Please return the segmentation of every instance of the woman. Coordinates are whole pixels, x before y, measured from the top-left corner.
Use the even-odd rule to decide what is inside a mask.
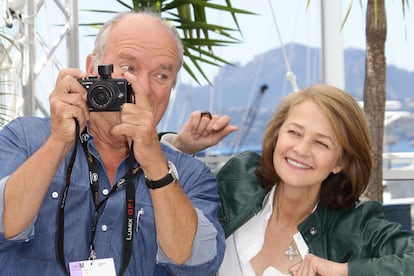
[[[263,189],[268,192],[264,197],[260,210],[232,233],[227,232],[227,249],[218,275],[394,275],[407,275],[414,272],[414,241],[412,232],[402,231],[398,224],[389,222],[385,219],[381,203],[371,201],[360,204],[359,199],[368,182],[372,165],[371,146],[369,132],[363,111],[351,95],[334,87],[323,85],[314,85],[303,91],[294,93],[285,98],[268,124],[264,137],[261,160],[256,172]],[[225,167],[218,174],[219,185],[228,185],[224,179],[227,170],[234,175],[234,166]],[[222,192],[224,206],[233,201]],[[247,198],[238,201],[250,204],[255,200]],[[248,168],[243,168],[243,173],[247,172]]]

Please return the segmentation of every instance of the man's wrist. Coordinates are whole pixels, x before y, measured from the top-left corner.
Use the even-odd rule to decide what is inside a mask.
[[[169,170],[167,174],[163,177],[159,179],[155,180],[150,179],[145,176],[145,182],[148,188],[152,189],[156,189],[161,188],[170,184],[174,182],[177,182],[179,178],[178,173],[176,169],[174,164],[170,161],[168,161],[168,166]]]

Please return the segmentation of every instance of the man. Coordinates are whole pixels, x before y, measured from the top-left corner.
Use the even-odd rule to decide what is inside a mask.
[[[0,131],[0,208],[2,215],[0,222],[0,264],[2,275],[64,275],[68,273],[79,275],[88,271],[89,275],[123,275],[213,275],[218,269],[224,254],[224,235],[217,218],[220,203],[215,178],[204,164],[189,156],[159,142],[156,127],[167,107],[170,94],[182,63],[182,45],[175,32],[155,14],[144,12],[119,15],[102,27],[96,39],[95,50],[86,60],[87,73],[83,73],[76,69],[67,69],[60,72],[54,91],[50,95],[51,118],[19,118]],[[97,69],[99,64],[113,64],[113,78],[124,78],[132,86],[133,102],[124,103],[118,112],[88,112],[87,90],[80,84],[79,79],[98,74]],[[175,137],[178,149],[180,137],[193,142],[200,138],[199,144],[217,141],[236,128],[216,117],[211,122],[199,116],[198,124],[190,123],[183,128],[183,135]],[[194,144],[180,149],[190,151],[199,149]]]

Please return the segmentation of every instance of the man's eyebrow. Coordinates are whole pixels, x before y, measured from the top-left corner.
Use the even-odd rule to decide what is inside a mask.
[[[119,58],[124,59],[131,60],[135,60],[137,59],[133,56],[129,54],[121,53],[119,56]]]
[[[121,53],[119,56],[119,58],[127,60],[130,60],[135,61],[136,59],[137,58],[129,54]],[[172,71],[174,67],[173,64],[160,64],[159,67],[164,70]]]
[[[173,69],[173,65],[171,64],[162,64],[160,65],[161,69],[166,69],[164,70],[172,71]]]

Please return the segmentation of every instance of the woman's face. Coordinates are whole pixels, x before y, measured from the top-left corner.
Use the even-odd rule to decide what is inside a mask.
[[[331,172],[336,173],[341,172],[341,157],[342,147],[339,143],[327,118],[317,105],[312,101],[308,100],[292,108],[286,120],[282,125],[280,129],[279,136],[273,155],[274,168],[280,177],[282,183],[296,187],[313,188],[319,190],[321,183]]]

